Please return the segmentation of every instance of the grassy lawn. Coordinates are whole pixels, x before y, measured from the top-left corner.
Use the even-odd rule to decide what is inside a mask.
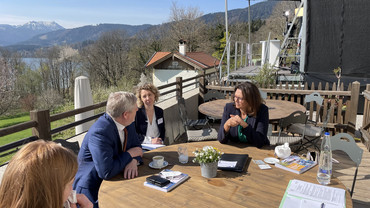
[[[21,123],[25,122],[30,121],[30,117],[28,111],[23,113],[19,113],[10,117],[0,117],[0,129],[3,128]],[[32,136],[32,129],[27,129],[22,131],[1,137],[0,138],[0,146],[1,146]],[[52,140],[61,139],[67,139],[75,135],[75,127],[68,129],[53,135],[52,136]],[[74,122],[74,116],[72,116],[67,118],[52,122],[51,125],[51,129],[52,129]],[[0,165],[7,161],[9,161],[16,151],[15,149],[0,153]],[[73,109],[73,104],[67,104],[59,109],[55,112],[53,114],[69,111]],[[104,107],[99,109],[95,110],[95,114],[97,114],[104,111]]]

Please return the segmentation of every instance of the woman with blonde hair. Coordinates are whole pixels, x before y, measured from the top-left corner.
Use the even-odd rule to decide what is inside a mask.
[[[159,96],[159,92],[157,88],[152,84],[148,83],[138,87],[136,95],[138,99],[138,104],[139,108],[136,114],[135,123],[137,133],[139,137],[141,143],[163,144],[165,136],[165,124],[163,114],[163,109],[154,105],[155,102],[158,101]]]
[[[76,204],[68,202],[68,196],[70,196],[72,191],[72,185],[78,166],[76,156],[73,152],[53,142],[47,142],[42,140],[38,140],[27,144],[15,154],[9,163],[7,168],[4,173],[0,187],[0,207],[5,208],[61,208],[64,206],[76,207]],[[83,194],[76,194],[77,203],[82,208],[92,207],[92,203]]]

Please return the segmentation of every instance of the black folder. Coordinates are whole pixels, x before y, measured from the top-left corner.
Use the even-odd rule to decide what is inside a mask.
[[[237,161],[237,163],[235,167],[218,167],[219,170],[223,170],[239,172],[243,172],[244,170],[245,169],[246,171],[249,165],[250,161],[248,154],[230,154],[224,153],[226,154],[221,155],[221,160],[226,161]],[[244,168],[246,167],[246,169]]]

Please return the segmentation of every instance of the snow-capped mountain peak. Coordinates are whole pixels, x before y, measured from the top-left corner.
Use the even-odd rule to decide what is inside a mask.
[[[50,22],[44,21],[31,21],[19,26],[16,27],[20,28],[29,29],[37,31],[53,31],[57,30],[64,29],[64,28],[55,22],[54,21]]]

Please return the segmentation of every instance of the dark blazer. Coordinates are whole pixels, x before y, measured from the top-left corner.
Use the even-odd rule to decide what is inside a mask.
[[[118,174],[122,173],[127,164],[131,162],[133,158],[131,156],[128,152],[123,152],[122,144],[119,135],[117,127],[113,120],[109,115],[105,113],[91,126],[83,140],[78,156],[78,161],[79,167],[74,181],[73,188],[79,193],[83,193],[94,203],[94,207],[98,207],[97,203],[98,197],[98,192],[103,179],[110,179]],[[141,146],[133,123],[126,127],[128,131],[127,146],[126,150],[135,147],[141,147]],[[142,161],[141,157],[137,157],[138,161]]]
[[[141,108],[139,108],[136,114],[135,123],[136,130],[139,137],[139,139],[141,143],[143,142],[146,135],[147,128],[148,126],[148,122],[146,113],[145,108],[143,105]],[[165,136],[165,123],[163,113],[163,109],[159,108],[161,107],[154,106],[155,113],[156,119],[155,123],[156,121],[160,134],[159,138],[160,137],[164,142]]]
[[[258,112],[256,117],[249,117],[247,120],[248,126],[242,129],[242,133],[247,136],[247,142],[259,148],[265,145],[269,145],[270,143],[267,137],[267,135],[269,120],[268,108],[266,105],[262,104]],[[239,109],[235,108],[234,103],[228,103],[224,108],[223,114],[220,127],[218,133],[218,140],[222,143],[228,143],[229,140],[234,141],[239,141],[238,136],[238,126],[230,128],[229,132],[226,133],[224,130],[224,125],[226,121],[230,118],[230,115],[242,115]]]

